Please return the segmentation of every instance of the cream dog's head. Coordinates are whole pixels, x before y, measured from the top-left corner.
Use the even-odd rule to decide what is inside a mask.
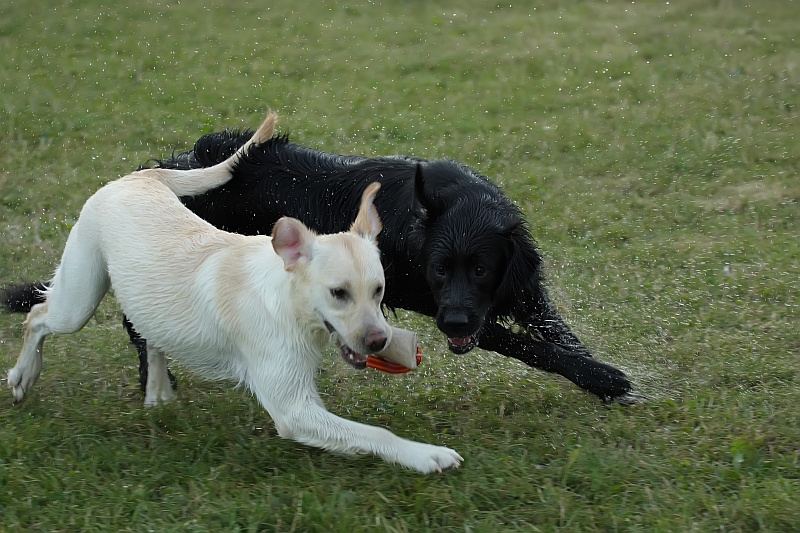
[[[365,367],[367,355],[379,352],[391,342],[391,330],[381,310],[385,281],[378,248],[375,239],[382,229],[382,224],[372,201],[381,186],[376,181],[365,189],[358,214],[349,232],[317,236],[296,219],[284,217],[275,224],[272,234],[272,246],[284,262],[285,269],[293,273],[296,285],[306,294],[308,304],[317,314],[320,322],[339,346],[344,360],[356,367]]]

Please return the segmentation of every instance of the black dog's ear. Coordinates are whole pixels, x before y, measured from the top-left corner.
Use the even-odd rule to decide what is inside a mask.
[[[425,187],[421,163],[417,163],[415,168],[414,187],[414,191],[412,195],[412,202],[411,211],[416,217],[424,221],[428,221],[429,213],[434,212],[425,193]]]
[[[495,294],[493,309],[501,317],[512,317],[519,318],[529,315],[536,302],[541,284],[541,269],[542,261],[532,238],[524,221],[518,219],[509,228],[504,239],[508,248],[508,261],[505,275]]]

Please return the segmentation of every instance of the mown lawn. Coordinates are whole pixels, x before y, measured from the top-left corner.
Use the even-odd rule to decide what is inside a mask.
[[[226,128],[256,127],[268,106],[280,112],[279,129],[303,144],[327,151],[368,155],[406,154],[459,159],[500,183],[525,212],[548,264],[549,285],[560,309],[597,357],[625,369],[647,400],[633,407],[606,406],[566,381],[487,352],[452,356],[430,320],[400,312],[395,323],[420,331],[426,359],[417,372],[401,376],[349,371],[331,354],[318,383],[332,412],[389,428],[403,436],[453,447],[467,459],[457,471],[425,477],[383,463],[374,457],[338,457],[278,438],[267,413],[244,391],[197,379],[179,369],[179,398],[172,404],[145,411],[136,381],[136,359],[120,325],[121,313],[110,296],[82,333],[47,340],[43,376],[25,402],[15,406],[8,391],[0,405],[0,531],[644,531],[800,531],[800,327],[798,321],[800,258],[799,4],[791,1],[527,2],[288,2],[134,2],[11,0],[0,4],[0,283],[50,276],[83,202],[98,187],[153,159],[188,149],[201,134]],[[1,313],[0,366],[11,368],[21,346],[23,316]]]

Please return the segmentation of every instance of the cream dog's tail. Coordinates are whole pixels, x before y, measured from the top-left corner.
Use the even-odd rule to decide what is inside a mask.
[[[232,178],[232,170],[241,157],[251,146],[262,144],[273,137],[277,113],[269,112],[265,120],[251,138],[230,157],[221,163],[210,167],[187,170],[161,169],[157,168],[138,171],[133,173],[130,177],[146,177],[158,180],[163,183],[178,196],[191,196],[198,195],[227,183]]]

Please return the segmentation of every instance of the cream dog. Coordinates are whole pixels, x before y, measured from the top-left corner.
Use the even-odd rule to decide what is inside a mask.
[[[296,219],[283,218],[276,223],[271,236],[244,236],[220,231],[187,210],[177,197],[200,194],[227,182],[237,161],[252,146],[272,138],[276,116],[270,113],[251,140],[227,160],[213,167],[185,171],[158,169],[142,170],[107,184],[89,198],[69,236],[60,264],[46,293],[46,301],[33,307],[28,316],[23,348],[17,362],[7,375],[15,400],[20,402],[41,373],[43,341],[47,335],[78,332],[87,322],[108,290],[112,286],[119,304],[147,341],[149,369],[145,405],[151,406],[174,397],[166,369],[164,351],[207,378],[235,380],[248,386],[272,417],[280,435],[313,446],[344,453],[370,453],[424,474],[458,466],[462,458],[451,449],[405,440],[384,429],[345,420],[325,410],[314,383],[323,348],[334,338],[348,361],[359,365],[368,354],[380,352],[390,341],[391,331],[380,309],[384,288],[384,275],[375,238],[383,227],[372,202],[380,186],[377,182],[366,189],[350,232],[317,236]]]

